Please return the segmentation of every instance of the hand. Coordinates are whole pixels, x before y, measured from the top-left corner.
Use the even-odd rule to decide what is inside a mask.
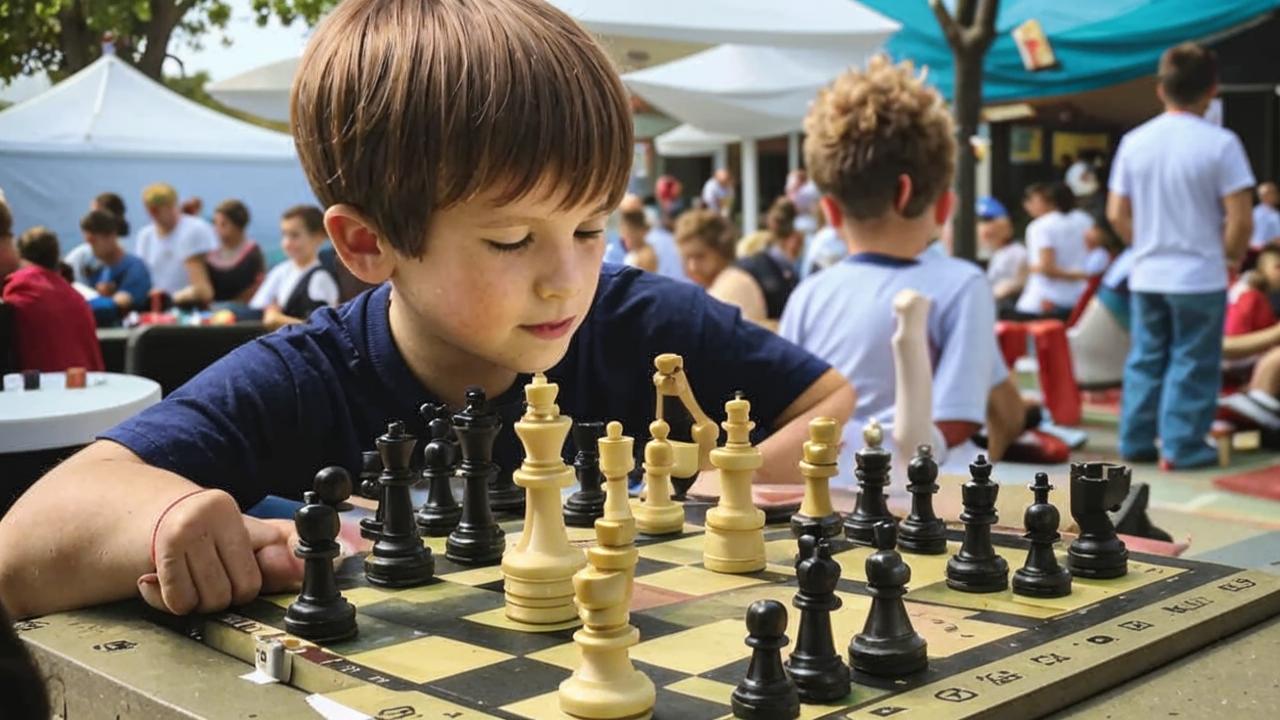
[[[292,557],[289,547],[291,523],[263,521],[241,515],[235,500],[224,491],[210,490],[183,499],[163,515],[155,532],[154,551],[156,571],[141,576],[138,581],[139,592],[147,603],[160,610],[180,615],[194,611],[210,612],[249,602],[261,592],[281,591],[297,585],[301,579],[301,561]]]
[[[107,297],[112,296],[116,290],[116,284],[108,281],[98,282],[96,286],[96,290],[99,295]]]
[[[122,291],[117,291],[112,296],[112,300],[121,313],[128,313],[133,307],[133,298],[128,292]]]

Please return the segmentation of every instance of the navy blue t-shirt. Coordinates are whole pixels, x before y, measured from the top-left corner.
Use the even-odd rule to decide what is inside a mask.
[[[412,375],[391,337],[388,316],[390,285],[383,284],[338,308],[317,310],[305,324],[291,326],[249,342],[212,365],[161,402],[100,436],[130,448],[147,463],[179,474],[203,486],[226,489],[246,509],[269,494],[298,499],[321,467],[337,464],[358,472],[361,451],[371,450],[389,420],[403,420],[410,431],[422,437],[426,428],[417,411],[422,403],[436,400]],[[723,420],[723,403],[740,389],[751,402],[758,438],[768,434],[777,416],[830,366],[805,351],[741,317],[738,309],[709,298],[701,288],[635,269],[605,264],[592,307],[561,362],[546,375],[560,386],[558,401],[561,412],[579,420],[621,421],[640,455],[654,414],[653,359],[665,351],[680,354],[696,398],[712,418]],[[523,413],[523,387],[529,376],[520,376],[510,389],[490,401],[504,422],[495,447],[495,460],[506,474],[519,466],[524,454],[511,425]]]

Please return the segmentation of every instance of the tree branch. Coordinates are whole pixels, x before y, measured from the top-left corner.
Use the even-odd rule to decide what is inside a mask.
[[[974,24],[975,16],[975,0],[958,0],[955,15],[957,22],[962,26],[970,26]]]
[[[998,6],[998,0],[980,0],[977,11],[977,15],[975,25],[985,30],[993,36],[995,32],[996,18]]]
[[[950,14],[941,0],[929,0],[930,7],[935,15],[946,39],[953,51],[959,52],[962,47],[962,41],[960,29],[956,21]]]

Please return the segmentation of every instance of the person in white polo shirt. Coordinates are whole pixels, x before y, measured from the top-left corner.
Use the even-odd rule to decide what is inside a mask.
[[[199,217],[183,214],[178,207],[178,195],[173,187],[164,183],[156,183],[143,190],[143,203],[153,222],[140,231],[135,241],[134,254],[143,260],[151,274],[153,290],[161,290],[168,294],[175,303],[201,305],[213,300],[213,289],[204,260],[204,255],[218,247],[217,237],[211,225]]]
[[[1166,51],[1160,59],[1158,92],[1166,111],[1127,134],[1119,144],[1109,184],[1108,215],[1119,235],[1133,246],[1133,260],[1130,276],[1132,343],[1124,374],[1119,451],[1127,461],[1161,461],[1166,468],[1190,468],[1215,464],[1218,453],[1205,441],[1214,417],[1218,392],[1229,265],[1237,265],[1246,253],[1251,235],[1251,192],[1255,181],[1241,142],[1235,134],[1203,118],[1217,90],[1217,60],[1213,51],[1187,42]]]
[[[1025,230],[1030,274],[1016,306],[1018,313],[1027,318],[1042,317],[1067,320],[1086,287],[1085,261],[1088,254],[1085,237],[1088,227],[1075,213],[1075,198],[1069,188],[1061,182],[1031,184],[1024,193],[1024,208],[1034,218]]]

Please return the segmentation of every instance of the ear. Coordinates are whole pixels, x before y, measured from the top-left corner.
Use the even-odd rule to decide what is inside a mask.
[[[899,175],[897,181],[897,187],[894,199],[894,208],[899,215],[903,215],[906,207],[912,198],[913,192],[913,187],[911,177],[905,173]]]
[[[934,206],[934,220],[936,224],[941,225],[945,224],[950,217],[955,207],[956,196],[953,190],[948,187],[940,196]]]
[[[835,198],[829,195],[823,195],[820,199],[820,205],[828,224],[837,229],[841,227],[843,223],[843,211],[838,202]]]
[[[339,204],[327,209],[324,216],[324,225],[336,252],[346,267],[363,282],[376,285],[390,278],[395,266],[395,258],[389,246],[381,241],[377,231],[369,219],[357,209],[349,205]]]

